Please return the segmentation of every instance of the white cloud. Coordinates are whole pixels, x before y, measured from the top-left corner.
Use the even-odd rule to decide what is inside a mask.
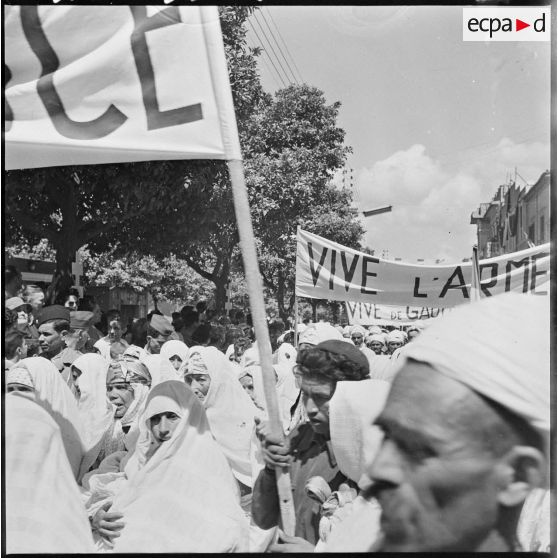
[[[498,186],[506,181],[516,166],[520,175],[532,185],[549,166],[549,147],[541,143],[516,143],[504,137],[496,147],[488,151],[468,151],[467,156],[450,168],[429,156],[424,145],[413,145],[405,151],[398,151],[389,157],[355,173],[355,202],[360,211],[386,205],[393,205],[393,212],[362,219],[367,231],[363,242],[381,256],[382,250],[388,249],[390,258],[400,257],[410,262],[420,258],[431,260],[442,258],[448,263],[460,261],[465,257],[470,257],[472,245],[476,242],[476,227],[470,224],[470,216],[480,203],[490,201]],[[518,184],[524,183],[518,177]]]

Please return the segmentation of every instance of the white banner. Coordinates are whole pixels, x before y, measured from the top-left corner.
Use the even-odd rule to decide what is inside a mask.
[[[161,7],[135,6],[8,6],[4,7],[5,147],[7,169],[133,161],[203,158],[237,160],[241,159],[235,118],[217,8],[213,6]]]
[[[361,325],[363,326],[376,325],[382,326],[387,325],[393,325],[397,326],[410,325],[418,321],[423,322],[438,318],[451,311],[451,308],[443,308],[400,306],[384,305],[358,302],[345,302],[349,325]]]
[[[426,266],[383,260],[362,252],[357,251],[299,229],[297,237],[296,282],[296,295],[313,298],[401,306],[436,308],[448,308],[470,301],[472,267],[470,262],[451,265]],[[550,243],[514,253],[480,261],[480,285],[481,297],[494,295],[511,290],[538,295],[549,295]]]

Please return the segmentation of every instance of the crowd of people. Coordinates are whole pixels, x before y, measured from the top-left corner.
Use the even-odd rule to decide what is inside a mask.
[[[190,552],[550,551],[549,437],[550,433],[550,317],[546,299],[512,292],[458,308],[426,327],[406,328],[333,324],[323,321],[287,324],[275,318],[268,323],[281,433],[270,423],[259,346],[249,316],[238,311],[233,318],[212,316],[203,302],[166,316],[157,311],[124,323],[118,309],[101,309],[93,298],[68,291],[57,304],[44,305],[44,294],[37,286],[24,286],[16,269],[4,269],[5,304],[4,325],[6,544],[7,553]],[[276,476],[278,468],[289,471],[294,506],[295,534],[284,533]]]

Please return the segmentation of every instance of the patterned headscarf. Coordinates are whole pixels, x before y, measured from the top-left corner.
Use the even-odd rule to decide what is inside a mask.
[[[7,376],[6,384],[18,384],[26,386],[35,389],[31,376],[30,372],[26,368],[20,367],[16,365],[8,371]]]

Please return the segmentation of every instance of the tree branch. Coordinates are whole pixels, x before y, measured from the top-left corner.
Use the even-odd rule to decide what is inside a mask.
[[[112,222],[99,224],[94,221],[90,221],[84,224],[85,225],[78,230],[82,240],[82,244],[85,244],[89,241],[97,236],[114,228],[126,221],[142,215],[144,211],[138,211],[134,212],[130,212],[123,216],[120,216]]]
[[[206,279],[215,282],[215,275],[207,271],[202,268],[194,261],[188,256],[184,255],[183,258],[189,266],[200,275]]]
[[[45,237],[54,244],[58,242],[60,234],[45,227],[43,227],[36,221],[25,213],[21,212],[16,209],[10,208],[10,217],[14,219],[21,227],[41,237]]]

